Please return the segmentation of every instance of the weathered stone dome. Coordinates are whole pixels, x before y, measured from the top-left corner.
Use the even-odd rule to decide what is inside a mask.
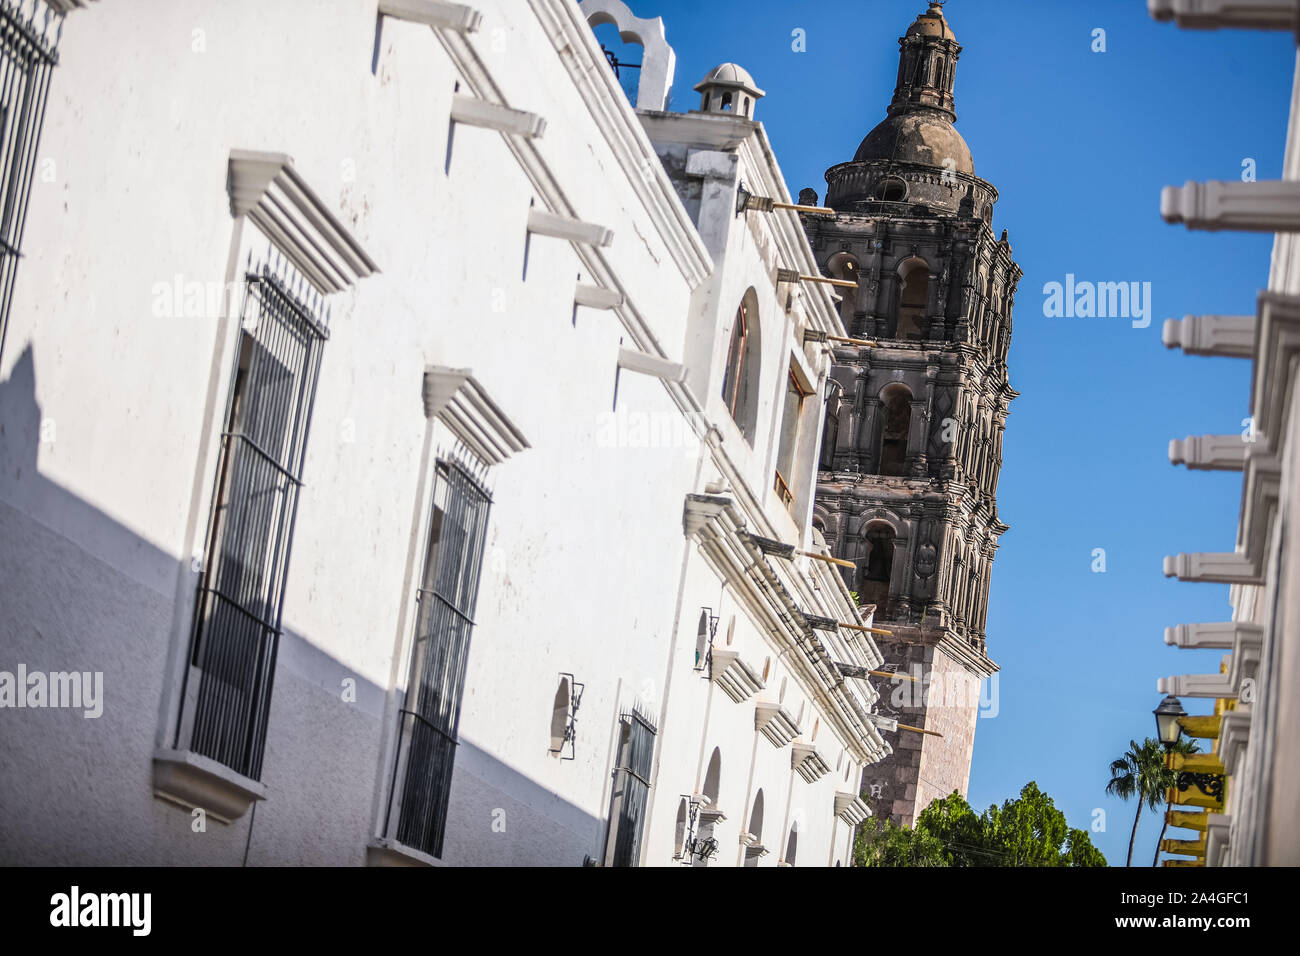
[[[941,3],[931,2],[926,12],[919,15],[916,20],[906,31],[906,36],[931,36],[955,41],[955,37],[943,14]]]
[[[887,117],[864,138],[854,157],[855,162],[875,160],[893,160],[945,168],[945,159],[952,159],[954,171],[974,174],[973,160],[969,147],[945,114],[931,111],[897,112]]]

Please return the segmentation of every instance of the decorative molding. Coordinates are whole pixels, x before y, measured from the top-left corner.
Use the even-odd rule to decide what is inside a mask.
[[[1167,645],[1186,648],[1230,649],[1235,646],[1238,632],[1253,634],[1262,640],[1263,630],[1259,626],[1243,622],[1230,622],[1223,622],[1183,624],[1165,629],[1164,640]]]
[[[712,655],[711,677],[734,702],[740,703],[762,690],[765,685],[759,673],[741,658],[738,651],[722,648],[714,648]]]
[[[578,5],[580,13],[591,27],[614,23],[623,42],[640,44],[643,49],[636,103],[636,109],[661,111],[666,109],[675,71],[675,52],[667,42],[662,17],[637,18],[622,0],[580,0]]]
[[[743,830],[739,836],[739,843],[746,848],[746,856],[753,856],[761,858],[767,855],[770,851],[762,845],[760,837]]]
[[[546,120],[539,115],[494,103],[472,96],[456,93],[453,97],[450,115],[452,120],[458,123],[495,130],[502,133],[534,138],[542,136],[546,128]]]
[[[1284,433],[1287,403],[1292,392],[1300,354],[1300,297],[1272,292],[1261,292],[1257,300],[1258,346],[1251,351],[1256,358],[1252,368],[1251,409],[1257,442],[1272,450],[1275,439]]]
[[[855,794],[847,792],[837,791],[834,798],[835,815],[850,826],[857,826],[871,816],[872,812],[868,804]]]
[[[1244,468],[1249,444],[1240,434],[1189,436],[1184,439],[1174,439],[1170,441],[1168,453],[1171,465],[1184,465],[1191,470],[1240,471]]]
[[[476,32],[481,24],[482,14],[474,8],[444,0],[379,0],[378,11],[380,15],[438,28],[465,33]]]
[[[1216,750],[1219,756],[1220,761],[1230,775],[1234,774],[1244,756],[1249,742],[1252,719],[1252,711],[1239,708],[1227,711],[1221,717],[1220,734]]]
[[[559,215],[534,208],[529,213],[527,228],[532,233],[562,239],[582,245],[597,247],[608,247],[613,242],[613,232],[608,228],[563,215]]]
[[[792,755],[791,762],[792,766],[806,782],[813,783],[829,772],[831,768],[827,762],[811,743],[797,741],[792,744]]]
[[[1205,866],[1210,867],[1222,865],[1223,858],[1229,847],[1231,820],[1231,816],[1227,814],[1208,812],[1206,822],[1205,849]]]
[[[684,534],[691,537],[700,537],[704,530],[719,523],[732,502],[730,498],[719,496],[695,494],[687,494],[685,501],[683,519]]]
[[[1165,557],[1163,561],[1163,572],[1165,577],[1175,577],[1184,582],[1205,582],[1235,584],[1264,584],[1264,577],[1258,566],[1243,554],[1231,552],[1227,553],[1182,553]]]
[[[156,796],[190,810],[202,809],[208,818],[227,825],[244,815],[255,801],[265,799],[268,791],[264,784],[246,777],[210,758],[188,750],[158,749],[153,756],[153,787]]]
[[[1236,692],[1227,673],[1209,674],[1177,675],[1158,679],[1157,693],[1170,694],[1179,697],[1216,698],[1232,698],[1236,696]]]
[[[575,286],[574,300],[576,305],[584,307],[605,310],[619,309],[624,303],[624,296],[619,292],[588,284],[579,284]]]
[[[666,360],[634,349],[619,348],[618,366],[630,371],[648,375],[668,382],[681,383],[685,381],[688,372],[684,365]]]
[[[1236,28],[1258,30],[1285,30],[1300,33],[1300,5],[1294,0],[1148,0],[1148,9],[1152,18],[1161,22],[1173,21],[1182,29],[1203,29]]]
[[[467,369],[453,369],[437,366],[427,366],[424,374],[423,397],[426,418],[438,417],[458,438],[488,465],[500,464],[513,454],[531,447],[523,435]]]
[[[706,826],[712,826],[725,821],[727,817],[724,811],[716,805],[705,805],[700,808],[698,817],[701,827]]]
[[[1248,315],[1186,315],[1182,320],[1167,319],[1162,328],[1162,342],[1168,348],[1181,348],[1185,354],[1192,355],[1244,358],[1253,358],[1256,326],[1256,317]]]
[[[1281,490],[1281,463],[1278,457],[1268,453],[1268,442],[1251,444],[1244,471],[1242,504],[1239,522],[1238,547],[1253,567],[1264,568],[1267,562],[1265,551],[1277,513]]]
[[[1234,688],[1234,696],[1240,697],[1245,680],[1255,680],[1258,672],[1263,644],[1263,632],[1242,631],[1236,635],[1232,654],[1229,659],[1228,676],[1230,685]]]
[[[294,168],[292,159],[286,154],[233,149],[229,156],[227,185],[232,216],[236,218],[246,215],[322,294],[342,292],[359,280],[380,270],[347,229],[316,195]]]
[[[783,653],[790,651],[825,705],[824,715],[832,721],[842,739],[852,746],[854,759],[863,764],[880,760],[893,750],[873,724],[870,709],[878,694],[868,683],[850,687],[830,663],[833,657],[822,635],[807,624],[802,608],[748,532],[742,515],[728,496],[691,494],[686,496],[683,519],[685,533],[699,542],[700,551],[720,578],[742,596],[763,628]],[[862,662],[874,667],[883,658],[868,634],[856,640]],[[844,589],[843,580],[827,571],[824,580]],[[718,649],[714,648],[716,674]]]
[[[1188,182],[1182,187],[1164,187],[1161,196],[1161,216],[1167,223],[1183,223],[1190,229],[1213,231],[1225,230],[1271,232],[1300,232],[1300,181],[1274,180],[1251,182]]]
[[[778,703],[761,701],[756,705],[755,716],[755,729],[763,734],[774,747],[780,748],[790,743],[800,733],[800,729],[794,717]]]

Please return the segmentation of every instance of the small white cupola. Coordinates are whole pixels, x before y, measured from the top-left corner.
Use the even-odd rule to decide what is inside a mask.
[[[755,102],[766,94],[757,87],[752,77],[745,69],[734,63],[724,63],[713,69],[694,89],[702,94],[700,111],[712,113],[733,113],[752,119]]]

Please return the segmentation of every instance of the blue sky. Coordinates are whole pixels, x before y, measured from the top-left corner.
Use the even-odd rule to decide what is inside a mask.
[[[1104,796],[1108,764],[1133,739],[1153,735],[1157,676],[1218,670],[1218,654],[1167,648],[1161,639],[1165,625],[1229,618],[1227,586],[1181,583],[1161,576],[1163,554],[1233,549],[1241,476],[1187,471],[1168,464],[1167,441],[1190,434],[1239,432],[1248,410],[1249,362],[1184,356],[1160,345],[1162,320],[1191,313],[1252,313],[1256,292],[1266,284],[1272,236],[1190,232],[1160,221],[1159,189],[1191,180],[1240,179],[1244,158],[1255,159],[1258,179],[1279,178],[1295,55],[1294,38],[1282,33],[1188,31],[1150,20],[1143,0],[1032,4],[1018,0],[950,0],[945,12],[963,49],[956,76],[957,125],[972,149],[977,173],[1000,189],[993,228],[1006,229],[1024,275],[1016,299],[1009,374],[1021,397],[1011,405],[998,498],[1001,518],[1010,525],[995,562],[988,625],[990,655],[1001,665],[999,715],[979,722],[969,794],[976,809],[1010,798],[1031,778],[1052,796],[1074,826],[1090,827],[1096,808],[1106,811],[1106,831],[1091,834],[1113,865],[1124,863],[1134,806]],[[714,65],[731,60],[747,68],[768,95],[757,105],[792,194],[808,185],[825,195],[824,169],[852,158],[860,139],[884,116],[897,71],[897,39],[926,4],[923,0],[713,0],[631,0],[638,16],[662,16],[678,59],[671,106],[681,111],[698,105],[692,87]],[[1151,282],[1153,306],[1151,327],[1136,330],[1126,318],[1045,318],[1043,285],[1071,273],[1079,280]],[[1149,866],[1161,821],[1149,810],[1140,827],[1133,861]],[[1096,547],[1106,549],[1106,573],[1091,571]],[[794,29],[806,31],[806,53],[791,50]],[[1106,52],[1091,51],[1096,28],[1105,29]]]

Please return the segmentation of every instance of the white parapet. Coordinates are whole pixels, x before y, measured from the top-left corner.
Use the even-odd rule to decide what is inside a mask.
[[[1300,232],[1300,181],[1275,180],[1252,182],[1209,181],[1201,183],[1188,181],[1183,187],[1166,186],[1161,193],[1161,215],[1168,223],[1182,223],[1191,229],[1215,231],[1226,230],[1272,232]]]
[[[1248,445],[1240,434],[1203,435],[1171,440],[1168,451],[1170,462],[1175,465],[1181,464],[1193,470],[1241,471],[1245,464]]]
[[[1249,358],[1253,357],[1256,326],[1256,317],[1248,315],[1186,315],[1182,320],[1170,319],[1165,321],[1162,331],[1162,343],[1169,348],[1181,348],[1185,354],[1192,355]]]

